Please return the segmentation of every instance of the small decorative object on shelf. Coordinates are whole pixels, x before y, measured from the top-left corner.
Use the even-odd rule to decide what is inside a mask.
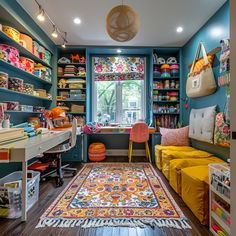
[[[219,163],[215,164],[209,164],[209,174],[210,192],[209,197],[210,197],[209,201],[210,205],[210,231],[215,235],[223,235],[227,236],[231,235],[230,232],[230,226],[231,222],[230,213],[230,168],[229,164],[225,163]]]

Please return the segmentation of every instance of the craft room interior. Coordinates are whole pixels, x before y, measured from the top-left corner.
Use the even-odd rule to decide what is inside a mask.
[[[35,235],[120,236],[211,236],[236,236],[236,202],[232,201],[236,196],[236,161],[233,156],[236,151],[236,109],[233,105],[236,95],[233,91],[236,86],[236,70],[234,66],[236,62],[236,2],[227,0],[174,0],[150,0],[146,1],[128,0],[97,1],[67,0],[0,0],[0,236],[16,235],[28,236]]]

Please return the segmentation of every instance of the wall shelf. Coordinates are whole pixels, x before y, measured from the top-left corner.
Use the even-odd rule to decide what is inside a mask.
[[[21,95],[27,97],[35,98],[36,99],[48,101],[52,101],[52,99],[41,97],[28,94],[24,93],[11,90],[7,89],[0,88],[0,92],[3,93],[16,94]]]
[[[179,89],[171,88],[165,88],[161,89],[157,88],[153,88],[153,90],[164,91],[179,91]]]
[[[4,69],[7,69],[11,71],[12,72],[18,73],[22,75],[20,76],[24,76],[32,80],[32,81],[36,81],[35,80],[40,82],[46,84],[52,85],[52,83],[38,77],[33,74],[30,73],[14,66],[7,62],[2,60],[0,60],[0,66],[4,67]]]
[[[69,65],[82,66],[86,66],[86,63],[58,63],[58,66],[64,66]]]
[[[69,79],[77,78],[86,79],[86,76],[58,76],[58,78],[62,78]]]
[[[86,88],[56,88],[59,90],[86,90]]]
[[[24,113],[37,114],[41,114],[44,112],[35,112],[31,111],[33,112],[25,111],[21,111],[9,110],[5,110],[4,113]]]
[[[86,102],[86,100],[82,99],[67,99],[65,100],[57,99],[58,102]]]
[[[86,115],[86,113],[84,112],[66,112],[66,114],[79,115]]]
[[[4,33],[5,32],[0,31],[0,35],[1,43],[6,43],[6,44],[14,47],[18,49],[20,53],[21,56],[24,56],[29,58],[35,61],[36,62],[41,63],[43,65],[48,67],[52,69],[52,67],[47,63],[41,59],[36,56],[25,48],[20,44],[14,40]]]
[[[156,75],[154,73],[153,75],[153,79],[162,80],[166,80],[177,79],[181,78],[179,76],[175,76],[171,77],[173,76],[167,77],[154,76]]]
[[[153,100],[154,103],[179,103],[178,99],[177,101],[165,101]]]
[[[180,115],[180,113],[178,112],[169,113],[165,113],[157,112],[158,113],[154,112],[153,115]]]

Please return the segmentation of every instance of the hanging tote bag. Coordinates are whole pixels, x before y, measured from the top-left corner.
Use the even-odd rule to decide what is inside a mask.
[[[196,52],[195,58],[192,64],[190,72],[188,76],[186,87],[186,93],[188,97],[193,98],[201,97],[209,95],[215,92],[216,90],[216,84],[211,64],[213,61],[213,57],[211,56],[207,56],[205,48],[203,44],[204,43],[199,43],[199,45]],[[198,60],[200,53],[200,51],[202,51],[203,57],[203,59]]]

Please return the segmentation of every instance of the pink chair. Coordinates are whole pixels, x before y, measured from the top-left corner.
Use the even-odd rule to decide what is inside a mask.
[[[143,122],[135,123],[131,130],[130,134],[129,143],[129,149],[128,153],[129,161],[130,163],[132,158],[133,142],[140,143],[145,143],[146,156],[149,160],[150,163],[151,161],[151,159],[150,152],[148,144],[149,136],[149,131],[148,126],[147,124]]]

